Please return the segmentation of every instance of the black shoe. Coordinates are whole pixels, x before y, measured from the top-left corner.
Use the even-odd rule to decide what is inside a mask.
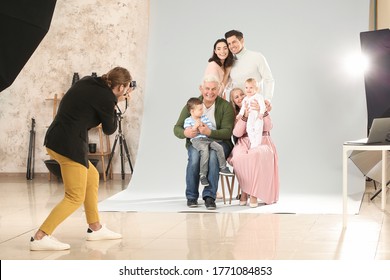
[[[187,201],[187,205],[188,207],[193,208],[198,207],[198,203],[196,199],[188,199]]]
[[[215,210],[216,208],[215,199],[214,199],[210,197],[205,197],[205,207],[209,210]]]

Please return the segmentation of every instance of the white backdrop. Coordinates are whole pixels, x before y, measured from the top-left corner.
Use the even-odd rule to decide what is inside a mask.
[[[150,0],[150,26],[145,107],[137,162],[131,182],[126,191],[135,197],[140,193],[159,193],[163,196],[181,195],[184,199],[185,183],[185,172],[187,156],[184,140],[177,139],[173,133],[173,127],[188,97],[199,95],[198,87],[208,59],[211,55],[214,42],[230,29],[238,29],[244,33],[245,45],[248,49],[262,52],[267,59],[275,79],[275,89],[271,115],[275,126],[271,134],[279,153],[281,198],[284,194],[341,194],[342,187],[342,142],[365,137],[366,111],[363,74],[352,76],[344,69],[344,61],[351,54],[360,52],[359,32],[368,31],[369,0],[296,0],[244,0],[240,1],[226,0]]]

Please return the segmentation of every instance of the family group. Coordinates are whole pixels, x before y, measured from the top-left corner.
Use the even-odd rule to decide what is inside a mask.
[[[200,97],[191,97],[182,110],[174,128],[174,135],[181,139],[186,139],[186,146],[188,154],[188,162],[186,170],[186,190],[187,206],[191,208],[198,207],[198,199],[200,195],[199,185],[203,187],[202,194],[205,207],[209,210],[216,209],[216,200],[220,175],[236,176],[241,190],[239,205],[257,208],[260,202],[265,205],[276,203],[279,197],[278,155],[274,144],[270,136],[272,125],[270,114],[274,87],[274,80],[269,66],[264,56],[260,53],[249,50],[244,47],[244,38],[243,33],[237,30],[231,30],[225,33],[225,38],[219,39],[215,42],[212,55],[208,62],[202,83],[199,88],[201,93]],[[233,172],[227,167],[228,162],[233,168]]]

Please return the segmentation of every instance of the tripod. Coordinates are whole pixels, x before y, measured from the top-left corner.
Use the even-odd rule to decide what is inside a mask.
[[[128,148],[123,134],[122,133],[122,127],[121,123],[122,119],[123,119],[121,110],[117,106],[118,110],[117,114],[118,126],[118,133],[115,137],[115,139],[110,155],[106,171],[106,176],[109,176],[108,175],[112,160],[118,140],[119,139],[120,152],[121,164],[121,175],[123,181],[125,177],[124,163],[125,159],[124,157],[123,150],[125,151],[130,167],[132,173],[133,173],[133,169]]]
[[[372,200],[378,195],[382,192],[382,189],[379,189],[371,198],[370,200]],[[387,181],[386,187],[388,187],[390,183],[390,180],[388,183]],[[376,189],[376,184],[374,180],[373,183],[374,181],[375,191]]]

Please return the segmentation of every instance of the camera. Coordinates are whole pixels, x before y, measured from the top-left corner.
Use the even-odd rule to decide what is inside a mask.
[[[136,85],[136,81],[131,81],[130,84],[130,88],[134,88],[132,89],[136,88],[137,84]]]

